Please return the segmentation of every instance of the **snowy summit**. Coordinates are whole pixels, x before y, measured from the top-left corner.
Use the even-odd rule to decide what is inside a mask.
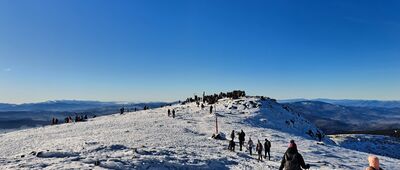
[[[256,97],[245,97],[238,99],[232,99],[224,98],[212,105],[207,105],[203,108],[198,106],[195,102],[191,102],[154,109],[99,117],[91,119],[85,122],[69,123],[17,131],[0,135],[0,169],[161,169],[278,169],[290,140],[294,140],[300,153],[304,158],[306,164],[310,164],[312,169],[364,169],[368,166],[367,153],[357,151],[340,147],[328,138],[324,138],[322,142],[317,142],[316,133],[324,133],[299,114],[292,112],[290,108],[284,106],[269,98],[263,99]],[[255,145],[259,139],[263,144],[266,138],[271,142],[271,160],[258,161],[255,150],[251,156],[246,147],[243,151],[239,151],[237,133],[235,137],[236,148],[234,152],[227,149],[232,130],[245,132],[245,147],[250,137]],[[382,169],[398,169],[400,165],[400,160],[383,156],[379,156]],[[217,115],[219,133],[228,139],[225,140],[217,140],[210,137],[216,132],[216,115]],[[175,118],[170,117],[166,114],[168,109],[176,112]],[[210,106],[214,107],[210,115]]]

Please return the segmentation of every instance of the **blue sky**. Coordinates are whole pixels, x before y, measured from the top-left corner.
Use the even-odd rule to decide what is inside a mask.
[[[387,100],[400,99],[400,1],[379,1],[374,0],[360,1],[341,0],[335,1],[202,1],[105,1],[99,0],[21,1],[3,0],[0,4],[0,102],[22,103],[58,99],[77,99],[111,101],[170,101],[184,98],[194,93],[227,91],[234,89],[242,89],[253,95],[264,95],[276,98],[320,98],[380,99]]]

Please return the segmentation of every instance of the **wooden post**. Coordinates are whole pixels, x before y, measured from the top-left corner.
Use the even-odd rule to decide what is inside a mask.
[[[218,124],[217,113],[215,113],[215,117],[216,125],[216,134],[218,134]]]

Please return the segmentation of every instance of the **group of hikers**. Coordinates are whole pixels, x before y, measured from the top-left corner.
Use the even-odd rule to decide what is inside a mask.
[[[258,141],[255,150],[257,152],[258,156],[258,161],[262,161],[263,157],[262,153],[264,150],[264,159],[266,159],[268,154],[268,160],[270,160],[270,154],[271,142],[267,139],[266,138],[264,143],[263,145],[259,139]],[[240,133],[238,133],[239,147],[239,149],[241,152],[245,142],[245,133],[242,129]],[[229,142],[228,149],[232,151],[235,151],[235,145],[236,145],[234,141],[235,137],[235,131],[233,130],[230,136],[231,138],[231,140]],[[249,139],[247,143],[247,150],[249,151],[250,155],[252,155],[254,144],[251,138],[249,136]]]
[[[168,116],[169,118],[171,115],[171,111],[169,108],[167,112]],[[172,117],[175,118],[175,109],[173,109],[172,112]]]
[[[282,159],[281,164],[279,168],[279,170],[301,170],[301,168],[307,169],[311,168],[309,164],[305,164],[304,160],[301,154],[298,152],[296,143],[292,139],[289,144],[289,146]],[[258,141],[255,150],[256,151],[258,155],[257,159],[258,161],[262,161],[264,157],[266,160],[268,155],[268,160],[271,160],[270,152],[271,146],[271,142],[267,139],[266,138],[264,143],[263,145],[259,139]],[[241,131],[238,135],[240,151],[242,151],[243,146],[245,141],[245,134],[243,130],[241,130]],[[230,139],[228,149],[232,151],[235,151],[235,144],[234,140],[235,136],[235,131],[233,130],[230,136],[231,140]],[[252,155],[252,151],[254,146],[254,144],[251,138],[249,136],[249,139],[247,143],[247,148],[249,152],[250,155]],[[264,154],[263,156],[263,152],[264,150]]]
[[[309,169],[311,164],[306,164],[302,156],[298,151],[297,146],[294,140],[290,140],[288,147],[282,158],[279,170],[294,170]],[[268,154],[268,160],[271,160],[270,152],[271,146],[271,142],[266,138],[264,144],[262,144],[259,139],[256,146],[256,151],[258,155],[257,160],[261,162],[263,158],[266,159]],[[375,156],[368,156],[369,166],[365,170],[382,170],[379,165],[379,159]],[[245,134],[243,130],[238,134],[239,146],[239,150],[242,151],[243,146],[245,142]],[[230,135],[231,139],[229,142],[228,149],[231,151],[235,151],[235,141],[234,143],[235,135],[234,129]],[[250,137],[246,145],[250,155],[252,155],[252,151],[254,144]],[[264,156],[262,153],[264,150]]]
[[[120,109],[120,113],[121,115],[125,113],[125,112],[129,112],[134,111],[135,112],[139,110],[135,107],[130,109],[131,108],[127,108],[123,107],[121,108]],[[143,108],[143,110],[147,110],[151,108],[150,107],[145,105]]]
[[[64,119],[64,123],[80,122],[85,121],[89,118],[88,117],[87,115],[82,115],[80,116],[76,115],[74,120],[71,116],[69,116]],[[59,120],[58,119],[53,117],[52,120],[51,125],[55,125],[59,123]],[[93,118],[96,117],[94,114]]]

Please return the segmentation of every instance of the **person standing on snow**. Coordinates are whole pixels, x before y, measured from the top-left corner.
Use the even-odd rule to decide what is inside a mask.
[[[252,142],[251,138],[249,138],[248,145],[248,149],[250,153],[250,155],[252,155],[253,141]]]
[[[172,117],[175,118],[175,110],[173,108],[172,113]]]
[[[376,156],[372,156],[372,155],[368,157],[369,165],[370,166],[365,169],[368,170],[382,170],[382,168],[380,168],[379,164],[379,160]]]
[[[264,158],[266,159],[268,153],[268,160],[270,160],[270,152],[271,144],[269,140],[267,139],[265,139],[264,147],[265,151],[265,155]]]
[[[301,170],[301,168],[305,169],[309,169],[310,167],[310,165],[309,164],[305,164],[304,160],[301,154],[299,152],[298,154],[297,146],[294,141],[295,140],[291,140],[289,146],[282,159],[281,164],[279,168],[279,170]]]
[[[233,140],[233,139],[229,141],[229,145],[228,148],[229,150],[234,152],[235,150],[235,142]]]
[[[171,113],[170,109],[168,109],[167,114],[168,112],[168,117],[170,117]]]
[[[256,147],[256,150],[258,154],[258,161],[262,161],[262,156],[263,146],[260,141],[259,139]]]
[[[120,110],[120,114],[122,115],[123,114],[125,109],[124,108],[123,106]]]
[[[235,137],[235,131],[233,129],[230,136],[233,141]]]
[[[213,106],[210,106],[210,114],[212,114],[213,110]]]
[[[238,136],[240,137],[238,137],[239,139],[240,151],[242,151],[242,147],[244,144],[245,138],[245,134],[243,130],[242,129]]]

